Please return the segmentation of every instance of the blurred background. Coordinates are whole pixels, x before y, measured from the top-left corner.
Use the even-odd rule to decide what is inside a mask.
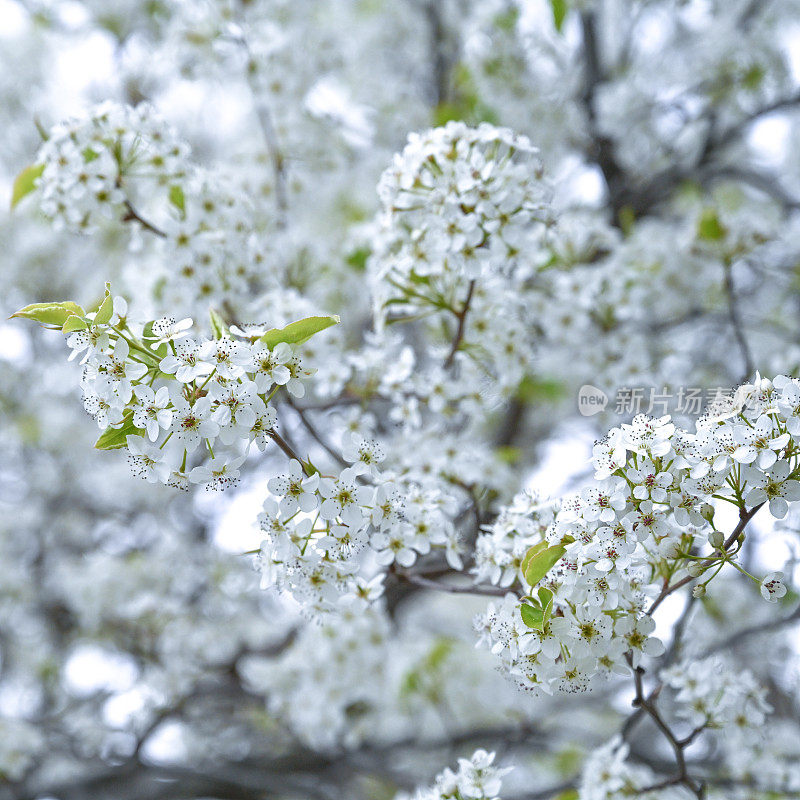
[[[798,374],[800,354],[800,2],[782,0],[0,0],[0,198],[10,198],[15,175],[32,163],[49,128],[97,103],[151,104],[191,146],[192,159],[245,204],[259,252],[241,266],[234,241],[217,242],[226,267],[209,284],[177,269],[160,242],[114,218],[87,235],[54,228],[29,197],[0,218],[0,319],[29,303],[59,298],[96,304],[108,279],[142,320],[165,314],[206,319],[210,299],[239,315],[280,325],[311,313],[339,313],[343,324],[309,353],[321,387],[304,400],[317,427],[357,428],[377,410],[332,402],[369,385],[372,319],[366,276],[377,230],[378,180],[411,133],[455,120],[509,126],[539,147],[558,213],[551,245],[524,314],[536,342],[520,378],[480,419],[480,463],[487,475],[478,523],[485,526],[520,488],[553,498],[588,479],[592,443],[610,427],[650,408],[652,391],[672,398],[668,412],[690,425],[698,411],[678,405],[681,390],[729,389],[753,374]],[[80,404],[79,371],[59,336],[11,319],[0,323],[0,799],[41,800],[196,798],[387,800],[428,782],[444,766],[482,746],[516,769],[503,780],[505,800],[573,799],[585,755],[615,732],[630,709],[631,682],[613,680],[581,698],[527,696],[500,674],[490,652],[476,649],[472,618],[486,609],[488,597],[434,592],[388,577],[382,605],[338,620],[308,620],[290,597],[261,589],[249,555],[263,538],[256,519],[280,454],[251,454],[238,487],[223,494],[177,491],[137,480],[120,453],[94,450],[97,428]],[[789,624],[771,631],[778,610],[752,602],[758,588],[732,577],[715,583],[702,615],[686,614],[685,597],[664,604],[657,631],[668,642],[676,619],[689,626],[685,639],[724,644],[766,684],[781,724],[783,757],[799,754],[797,631]],[[778,527],[757,526],[746,557],[760,570],[795,570],[798,527],[791,515]],[[588,383],[611,399],[597,415],[581,414],[578,390]],[[288,434],[321,460],[326,456],[298,415],[288,421]],[[632,746],[632,759],[651,766],[664,757],[645,730]],[[432,438],[417,455],[446,474]],[[633,387],[644,405],[616,402]]]

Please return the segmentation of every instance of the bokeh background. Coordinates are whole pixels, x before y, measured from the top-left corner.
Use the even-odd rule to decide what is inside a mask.
[[[791,0],[293,0],[0,0],[0,319],[31,302],[69,298],[90,306],[108,280],[143,320],[165,313],[205,320],[210,299],[280,324],[315,311],[341,314],[342,326],[311,353],[322,389],[306,401],[321,405],[365,383],[373,307],[366,279],[379,206],[376,183],[410,133],[454,120],[509,126],[539,146],[558,212],[552,250],[524,319],[537,336],[524,376],[484,413],[480,428],[502,488],[485,505],[487,513],[525,486],[552,498],[588,479],[592,443],[608,428],[647,408],[651,390],[677,398],[682,388],[731,388],[752,374],[797,374],[800,356],[800,4]],[[444,766],[482,746],[517,768],[504,780],[505,799],[571,798],[586,754],[613,733],[630,707],[631,686],[613,682],[582,698],[526,696],[497,672],[492,654],[476,649],[471,617],[486,608],[487,597],[447,595],[387,582],[385,607],[342,621],[309,621],[290,598],[261,588],[249,556],[263,538],[256,522],[277,454],[252,455],[237,488],[223,494],[175,491],[136,480],[120,453],[93,450],[98,427],[82,410],[78,368],[57,335],[13,319],[0,322],[0,799],[304,798],[386,800],[429,781]],[[152,105],[191,145],[192,157],[246,203],[261,245],[253,284],[203,286],[179,274],[157,241],[113,218],[90,235],[54,229],[30,197],[6,213],[14,177],[33,162],[49,127],[103,101]],[[790,762],[799,753],[797,636],[790,625],[770,630],[779,610],[756,604],[757,589],[733,577],[719,582],[689,630],[696,641],[721,642],[743,626],[767,629],[735,644],[735,656],[765,683],[783,728],[777,747]],[[756,525],[746,556],[754,570],[795,570],[798,526],[791,515],[782,525]],[[579,389],[594,385],[611,398],[605,410],[589,418],[579,412]],[[317,412],[316,425],[359,427],[359,416],[348,406]],[[657,623],[667,642],[686,600],[671,597]],[[645,764],[662,756],[645,732],[632,751]],[[644,406],[618,408],[615,399],[628,388],[641,388]],[[287,430],[317,453],[299,418]],[[440,469],[433,440],[418,455]],[[275,141],[282,160],[282,178],[274,170]]]

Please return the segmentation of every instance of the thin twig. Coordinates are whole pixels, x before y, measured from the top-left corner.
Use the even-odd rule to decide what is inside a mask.
[[[299,462],[304,472],[308,475],[310,474],[306,464],[287,441],[273,428],[269,431],[269,435],[276,443],[281,450],[290,458]]]
[[[755,506],[748,511],[741,509],[739,522],[734,530],[725,541],[719,552],[725,552],[738,538],[744,531],[747,525],[764,503]],[[689,575],[672,585],[665,583],[664,588],[648,610],[647,614],[651,616],[664,600],[668,596],[678,589],[684,586],[694,580],[693,576]],[[702,562],[704,567],[708,567],[715,563],[715,558],[711,557]]]
[[[732,273],[732,264],[726,258],[723,263],[724,273],[724,286],[727,302],[729,320],[735,336],[744,364],[744,374],[741,381],[747,381],[754,373],[754,365],[752,355],[745,334],[738,308]]]
[[[349,464],[342,456],[340,452],[335,449],[324,439],[315,426],[310,420],[304,410],[296,405],[291,398],[287,397],[286,400],[288,404],[298,416],[301,423],[316,442],[337,462],[344,467],[349,466]]]
[[[136,221],[144,228],[159,237],[166,238],[167,234],[162,230],[142,217],[136,210],[127,198],[124,204],[126,209],[126,213],[122,218],[122,222]]]
[[[470,281],[467,294],[461,310],[456,313],[458,324],[455,336],[452,343],[450,351],[444,363],[444,368],[449,368],[453,363],[456,354],[463,340],[465,329],[466,318],[469,311],[472,300],[476,282],[474,279]]]
[[[653,721],[656,726],[670,745],[673,751],[678,771],[676,775],[661,782],[644,788],[636,792],[641,794],[674,785],[683,784],[700,800],[704,797],[704,790],[702,784],[694,780],[688,773],[686,760],[684,751],[694,740],[704,728],[695,729],[690,736],[683,739],[678,739],[660,714],[655,701],[645,696],[643,684],[644,669],[636,666],[634,673],[635,697],[632,705],[643,710]],[[630,655],[627,660],[632,663]]]
[[[709,647],[704,652],[702,656],[704,658],[714,653],[728,648],[751,636],[773,631],[787,625],[790,625],[796,622],[800,622],[800,604],[795,610],[788,615],[768,622],[762,622],[743,628]]]

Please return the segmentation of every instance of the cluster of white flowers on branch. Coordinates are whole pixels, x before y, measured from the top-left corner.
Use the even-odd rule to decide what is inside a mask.
[[[710,728],[735,730],[743,747],[758,753],[757,730],[769,709],[753,676],[728,674],[711,660],[666,669],[661,679],[678,691],[679,716],[693,728],[678,741],[642,691],[643,659],[664,653],[652,616],[667,596],[692,582],[696,599],[726,564],[753,579],[769,602],[788,593],[780,572],[754,579],[739,559],[748,523],[763,505],[778,519],[800,495],[800,381],[784,376],[743,386],[730,406],[716,408],[691,431],[677,428],[670,417],[635,417],[594,447],[594,484],[557,504],[522,491],[488,524],[491,503],[505,503],[515,488],[482,436],[498,398],[519,400],[539,343],[575,322],[609,332],[643,297],[639,247],[650,257],[654,249],[644,226],[621,247],[618,234],[596,220],[587,235],[580,216],[557,220],[538,152],[527,138],[500,127],[453,122],[412,137],[379,182],[380,209],[363,262],[372,292],[374,333],[358,353],[331,362],[312,403],[332,408],[355,399],[358,407],[341,428],[353,427],[340,450],[321,437],[295,400],[304,397],[312,373],[300,350],[310,337],[338,321],[335,317],[309,317],[281,327],[230,325],[212,310],[210,337],[195,333],[183,309],[212,300],[235,322],[229,301],[263,285],[265,252],[249,202],[217,176],[187,162],[188,148],[148,110],[106,104],[56,128],[15,188],[15,201],[38,188],[40,208],[60,227],[89,232],[105,217],[132,223],[131,230],[147,234],[164,271],[153,296],[174,315],[137,324],[129,320],[126,301],[109,293],[89,314],[73,302],[34,304],[16,314],[61,329],[83,368],[84,405],[103,432],[96,447],[126,450],[134,473],[154,483],[222,489],[235,484],[246,456],[273,440],[289,461],[270,480],[259,523],[264,542],[252,554],[263,585],[287,592],[308,615],[329,614],[320,627],[327,645],[315,649],[315,629],[306,629],[278,665],[247,675],[268,697],[268,709],[304,741],[321,750],[360,740],[381,708],[383,653],[392,626],[382,605],[385,578],[423,588],[508,595],[476,620],[481,642],[488,644],[518,685],[536,692],[583,691],[601,675],[635,673],[638,706],[664,727],[679,756],[679,775],[664,781],[625,760],[625,746],[615,739],[587,761],[580,800],[642,794],[663,799],[701,790],[687,772],[682,750]],[[480,750],[412,800],[496,800],[503,771],[492,766],[493,756]],[[734,237],[713,210],[692,219],[686,247],[730,263],[762,240],[759,235]],[[278,433],[278,401],[297,417],[338,466],[320,468]],[[461,533],[478,533],[470,563],[475,586],[448,582],[463,567]],[[722,530],[714,504],[728,503],[739,511],[735,530]],[[313,703],[304,703],[332,662],[341,667]],[[294,286],[261,301],[289,307],[299,294]],[[386,419],[403,427],[395,437],[371,413],[382,404]],[[440,555],[429,574],[411,569],[434,550]],[[534,311],[550,304],[558,308],[540,321]],[[394,335],[395,323],[409,323],[409,336]],[[575,295],[577,312],[560,310]],[[600,782],[591,778],[598,765],[606,767]],[[601,261],[617,246],[619,261]]]
[[[35,163],[20,176],[13,204],[35,189],[40,210],[59,228],[86,233],[96,232],[101,222],[123,221],[154,237],[153,253],[158,265],[151,290],[160,306],[182,313],[203,311],[210,302],[237,304],[257,287],[273,286],[275,277],[264,267],[268,259],[263,237],[258,230],[252,205],[222,172],[201,168],[190,160],[190,146],[148,105],[134,107],[108,102],[88,109],[85,114],[53,126],[37,154]],[[141,236],[132,236],[129,247],[141,261]]]
[[[101,219],[119,218],[136,213],[129,204],[134,198],[127,193],[135,186],[145,192],[152,192],[154,186],[167,198],[171,186],[178,187],[185,177],[188,146],[179,140],[174,131],[147,106],[130,107],[108,102],[92,109],[87,115],[57,124],[50,131],[37,156],[37,168],[41,210],[58,227],[90,233]]]
[[[551,195],[536,148],[524,136],[484,123],[473,129],[456,121],[410,137],[406,146],[382,176],[378,189],[382,207],[374,252],[370,264],[375,318],[379,327],[399,321],[431,318],[434,324],[443,312],[455,328],[451,338],[444,345],[443,360],[448,367],[460,351],[468,356],[460,382],[447,388],[451,398],[468,397],[487,372],[492,376],[493,391],[507,391],[517,385],[531,359],[534,332],[524,322],[530,310],[529,280],[549,257],[543,246],[552,216]]]
[[[379,567],[411,567],[419,557],[435,549],[443,550],[453,569],[461,569],[460,544],[452,518],[458,506],[455,498],[432,489],[414,477],[377,469],[384,456],[379,444],[354,434],[343,456],[353,463],[334,475],[322,475],[296,460],[290,461],[287,471],[269,480],[269,488],[275,497],[266,500],[258,521],[265,538],[256,556],[262,587],[274,586],[287,591],[308,610],[317,612],[366,605],[383,594],[383,572],[368,580],[359,576],[362,550],[369,546]]]
[[[337,0],[4,0],[0,37],[1,184],[12,185],[17,214],[1,219],[5,312],[48,297],[79,300],[29,307],[22,314],[64,330],[72,355],[20,324],[0,327],[0,797],[160,797],[175,789],[188,796],[387,798],[402,800],[745,800],[800,798],[796,622],[800,383],[789,378],[759,381],[740,392],[741,404],[694,423],[712,386],[734,385],[756,374],[798,376],[799,87],[792,59],[798,0]],[[574,396],[586,382],[618,397],[592,418],[578,418]],[[309,341],[291,323],[340,312],[344,323]],[[578,450],[616,424],[589,467]],[[568,481],[580,494],[552,503],[542,489]],[[262,512],[250,527],[238,515],[253,500]],[[588,687],[612,677],[592,696],[551,696]],[[126,301],[94,295],[106,279]],[[245,485],[221,498],[202,491],[233,484]],[[114,676],[93,675],[97,658]]]
[[[529,504],[520,515],[518,500],[478,542],[478,574],[506,586],[515,578],[532,588],[521,599],[513,592],[475,621],[482,636],[520,685],[549,692],[585,690],[597,675],[637,668],[643,656],[661,655],[664,646],[652,635],[655,625],[652,615],[666,596],[695,579],[694,596],[702,597],[709,582],[728,564],[754,580],[767,598],[779,597],[787,591],[775,573],[761,580],[749,574],[736,558],[743,545],[747,523],[763,505],[778,519],[785,517],[789,502],[800,499],[800,429],[797,422],[800,405],[800,381],[782,375],[773,380],[758,378],[698,421],[695,432],[679,429],[666,417],[655,419],[641,415],[611,431],[605,440],[594,445],[595,484],[564,500],[554,518]],[[732,532],[717,528],[714,502],[734,505],[740,522]]]
[[[647,767],[631,763],[629,756],[630,749],[621,736],[616,736],[592,753],[584,764],[580,789],[580,800],[611,800],[631,796],[669,800],[705,796],[702,783],[689,776],[684,751],[702,736],[714,736],[719,730],[720,761],[732,776],[752,779],[766,791],[780,791],[782,786],[791,791],[792,775],[747,773],[751,758],[757,758],[766,743],[764,728],[767,714],[773,710],[765,701],[766,691],[748,670],[737,670],[724,658],[713,656],[706,659],[686,660],[661,672],[663,683],[646,697],[642,694],[641,675],[637,676],[637,704],[658,721],[659,727],[679,756],[676,775],[661,780]],[[675,691],[676,717],[688,727],[685,734],[676,735],[655,706],[656,695],[661,693],[666,685]]]
[[[164,318],[139,325],[129,322],[125,299],[111,296],[109,287],[97,311],[87,313],[73,302],[37,304],[23,308],[15,315],[62,329],[72,350],[71,359],[82,354],[84,405],[103,432],[95,447],[99,449],[127,449],[134,473],[151,482],[159,482],[185,489],[190,482],[221,490],[236,483],[240,467],[253,444],[262,451],[272,438],[284,445],[275,428],[277,416],[269,401],[282,389],[296,397],[304,396],[304,382],[311,374],[289,342],[300,341],[339,321],[334,317],[307,318],[280,329],[250,328],[232,334],[217,313],[210,312],[214,338],[191,338],[192,319]]]

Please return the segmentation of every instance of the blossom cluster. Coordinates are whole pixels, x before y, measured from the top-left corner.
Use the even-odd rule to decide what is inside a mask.
[[[703,728],[724,729],[727,735],[732,735],[731,728],[760,730],[771,708],[766,701],[766,690],[760,686],[750,670],[735,670],[720,657],[713,656],[705,659],[684,661],[661,672],[661,676],[665,683],[676,691],[677,716],[685,720],[695,729]]]
[[[530,364],[536,331],[529,325],[532,298],[526,282],[549,259],[544,244],[551,216],[550,193],[537,152],[527,138],[485,122],[473,129],[460,122],[449,122],[443,127],[411,135],[406,146],[383,175],[378,188],[381,204],[374,247],[369,268],[377,328],[390,323],[432,317],[431,333],[443,317],[453,333],[442,344],[438,366],[421,373],[416,395],[435,408],[451,404],[474,405],[491,383],[491,396],[504,395],[517,385]],[[459,360],[462,372],[457,379],[445,368]]]
[[[542,534],[539,512],[532,509],[524,525],[519,525],[516,505],[499,518],[512,520],[531,547],[516,568],[516,576],[539,594],[522,600],[513,592],[475,621],[482,638],[503,660],[508,670],[522,686],[543,690],[585,690],[596,675],[636,668],[644,656],[658,656],[664,647],[652,634],[655,626],[651,613],[662,597],[678,586],[698,578],[694,591],[697,597],[726,564],[759,582],[763,595],[778,598],[786,591],[778,576],[770,573],[762,582],[748,574],[737,561],[746,522],[764,504],[775,518],[785,517],[789,502],[800,499],[799,437],[800,381],[781,375],[773,381],[761,378],[739,388],[734,396],[697,422],[695,432],[676,428],[668,416],[656,419],[641,415],[615,429],[594,447],[595,482],[564,502]],[[496,583],[510,584],[509,574],[500,567],[513,562],[500,521],[478,544],[477,573]],[[740,527],[735,532],[718,530],[713,500],[728,502],[739,509]]]
[[[419,789],[412,795],[401,793],[396,796],[394,800],[452,800],[457,797],[466,800],[498,800],[502,785],[502,777],[513,769],[494,766],[495,753],[479,749],[469,758],[459,758],[457,772],[447,768],[436,777],[432,787]]]
[[[320,750],[333,750],[342,745],[355,746],[373,729],[381,711],[392,701],[388,688],[391,672],[386,657],[386,647],[390,637],[389,619],[378,607],[370,607],[327,618],[321,625],[304,628],[293,646],[277,659],[248,658],[242,661],[240,669],[251,690],[267,695],[267,706],[270,713],[285,722],[296,735],[309,745]]]
[[[184,177],[188,146],[179,139],[173,130],[145,104],[134,108],[110,102],[91,108],[85,116],[69,119],[54,126],[39,151],[36,162],[43,168],[38,181],[40,192],[40,206],[45,215],[53,220],[55,227],[87,232],[95,228],[102,218],[122,217],[127,213],[126,202],[130,200],[128,184],[144,181],[149,192],[154,184],[166,195],[168,185]]]
[[[473,129],[460,122],[449,122],[446,126],[410,136],[406,146],[382,176],[378,188],[384,216],[381,221],[387,241],[381,273],[399,283],[417,282],[446,293],[458,278],[477,279],[489,274],[513,270],[532,242],[539,242],[540,229],[547,219],[549,194],[536,149],[527,138],[485,123]]]
[[[251,296],[256,288],[263,290],[274,285],[274,254],[257,228],[255,209],[237,183],[216,171],[191,166],[175,199],[159,222],[163,236],[157,236],[152,243],[153,274],[154,281],[152,289],[158,308],[179,314],[199,314],[210,304],[222,302],[237,308]],[[139,253],[135,253],[131,269],[138,275],[141,269]]]
[[[768,713],[772,710],[765,700],[766,691],[749,670],[738,669],[718,655],[698,660],[686,660],[661,672],[663,682],[675,691],[675,714],[692,729],[683,740],[690,743],[701,733],[719,731],[720,762],[736,778],[750,780],[775,792],[785,788],[790,791],[797,774],[789,759],[780,755],[777,748],[770,748],[770,736],[764,729]],[[584,763],[579,797],[583,800],[615,800],[633,795],[649,798],[674,798],[678,800],[689,796],[687,789],[663,782],[647,767],[629,762],[629,746],[617,736],[592,752]],[[786,730],[790,739],[795,739],[798,732]],[[748,796],[735,792],[729,796]]]
[[[142,260],[152,259],[152,268],[145,269],[156,306],[174,312],[196,314],[212,302],[236,304],[252,295],[254,288],[264,289],[275,284],[273,270],[265,268],[275,260],[260,232],[254,207],[238,184],[219,170],[201,168],[190,160],[190,147],[149,105],[130,106],[108,102],[89,108],[84,115],[55,125],[37,154],[36,166],[39,207],[57,228],[86,232],[94,231],[103,219],[130,222],[138,232],[149,236],[151,247],[145,250],[140,234],[130,238],[132,282],[141,290]]]
[[[253,444],[263,451],[275,430],[276,412],[268,402],[281,389],[298,398],[305,393],[304,380],[311,374],[291,345],[282,341],[267,345],[262,338],[266,326],[245,331],[236,327],[231,336],[219,322],[215,338],[191,338],[192,319],[160,318],[133,331],[126,317],[127,305],[123,298],[107,296],[100,309],[83,317],[71,316],[73,330],[67,332],[67,344],[72,350],[71,360],[81,354],[83,405],[104,432],[96,446],[100,449],[127,448],[133,473],[151,482],[158,482],[185,489],[189,483],[203,484],[210,489],[223,489],[236,483],[240,467]]]
[[[554,503],[544,502],[528,490],[517,494],[509,505],[503,507],[493,522],[483,527],[475,545],[475,564],[472,569],[476,582],[487,582],[507,588],[519,578],[523,560],[531,546],[542,539],[555,518],[556,510]]]
[[[378,469],[385,456],[379,443],[353,433],[341,454],[350,464],[336,474],[324,475],[295,460],[290,461],[286,470],[269,481],[271,496],[266,499],[258,520],[265,537],[254,561],[261,575],[262,588],[272,586],[291,593],[307,612],[319,613],[372,603],[383,593],[382,573],[368,580],[360,576],[362,551],[370,550],[377,566],[408,568],[433,548],[443,549],[452,566],[460,568],[459,542],[452,519],[458,506],[454,499],[436,488],[433,480],[428,480],[429,486],[416,477]]]
[[[604,745],[594,750],[584,763],[578,797],[582,800],[620,800],[630,796],[641,797],[647,800],[687,800],[688,795],[684,787],[672,786],[660,787],[656,792],[649,792],[645,790],[658,783],[656,776],[648,767],[632,764],[627,760],[630,748],[617,735]]]
[[[41,753],[44,745],[44,737],[35,727],[24,720],[3,716],[0,719],[0,776],[11,781],[20,780]]]

